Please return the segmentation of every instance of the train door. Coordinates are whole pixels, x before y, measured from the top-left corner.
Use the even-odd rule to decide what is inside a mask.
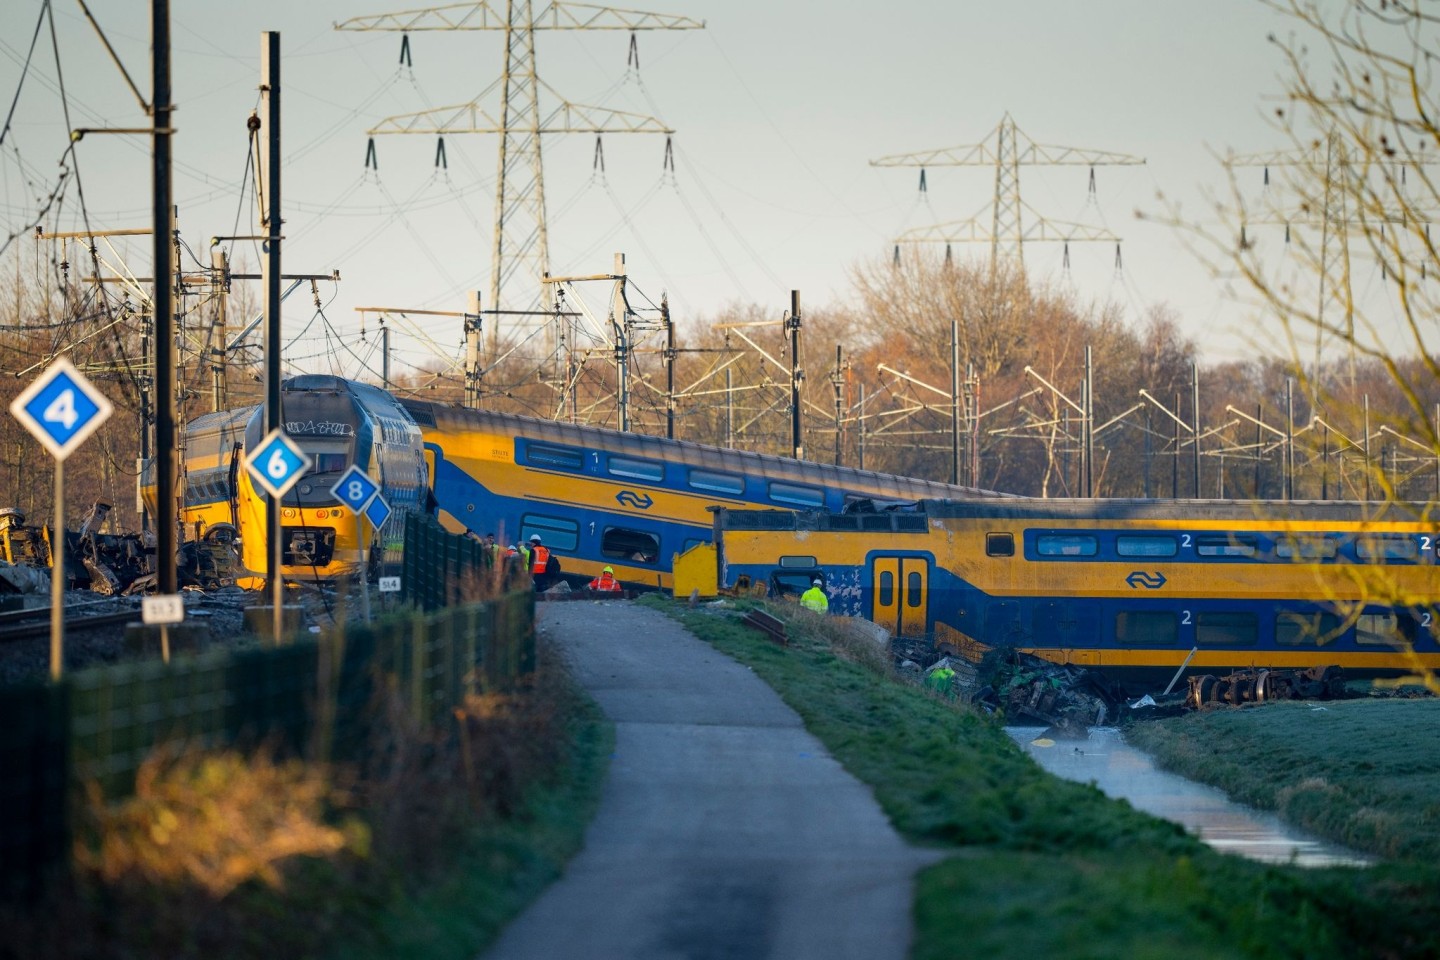
[[[871,562],[872,606],[870,619],[877,624],[884,626],[897,636],[926,634],[928,626],[928,583],[929,561],[922,557],[874,557]]]

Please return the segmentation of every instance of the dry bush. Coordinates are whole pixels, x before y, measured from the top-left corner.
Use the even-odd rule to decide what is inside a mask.
[[[133,879],[159,886],[185,885],[199,887],[217,901],[252,879],[280,888],[283,862],[300,856],[325,857],[347,849],[364,851],[367,838],[366,828],[351,818],[339,828],[328,823],[332,811],[345,805],[349,797],[332,784],[329,770],[295,760],[277,763],[265,750],[248,757],[233,751],[206,754],[160,750],[145,760],[138,773],[134,796],[117,804],[107,803],[96,785],[89,785],[86,815],[96,841],[76,844],[76,864],[109,885]]]
[[[509,565],[503,560],[493,565],[470,570],[461,576],[458,587],[458,603],[468,604],[496,599],[517,588],[519,577],[526,576],[524,572]]]
[[[458,757],[452,731],[423,727],[417,721],[411,706],[392,681],[380,685],[371,708],[377,718],[370,747],[360,768],[357,787],[360,804],[372,829],[375,859],[405,871],[425,872],[444,856],[446,838],[465,825],[467,814],[464,793],[456,789],[460,782]]]
[[[534,784],[550,781],[561,758],[556,755],[556,745],[565,741],[564,728],[575,702],[573,692],[553,657],[542,656],[536,673],[510,692],[470,695],[455,712],[461,748],[464,779],[472,808],[482,815],[504,818],[513,816],[521,808],[526,791]]]
[[[798,606],[793,610],[788,609],[784,612],[792,618],[796,616],[803,618],[812,634],[843,659],[857,664],[878,675],[887,676],[893,672],[893,660],[888,644],[877,641],[871,630],[849,618],[817,613]]]

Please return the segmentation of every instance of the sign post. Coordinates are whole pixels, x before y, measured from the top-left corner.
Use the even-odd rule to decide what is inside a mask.
[[[245,458],[243,463],[252,480],[272,497],[269,508],[277,518],[284,495],[292,488],[312,465],[312,459],[279,427],[275,427]],[[283,577],[281,573],[283,550],[278,523],[272,526],[276,534],[273,543],[267,544],[267,576],[270,580],[272,593],[274,641],[279,645],[283,635]]]
[[[145,596],[142,601],[142,622],[147,625],[156,625],[160,626],[162,659],[167,665],[170,660],[169,625],[183,623],[185,613],[183,599],[180,594]]]
[[[362,611],[367,624],[371,619],[371,613],[366,551],[363,539],[363,525],[365,509],[379,493],[379,486],[357,465],[352,464],[330,490],[331,494],[354,514],[356,527],[357,561],[362,589]]]
[[[66,534],[63,461],[112,414],[113,406],[67,359],[57,360],[10,404],[11,413],[54,456],[54,502],[51,543],[51,568],[52,590],[50,672],[52,680],[59,680],[63,671],[65,564]]]

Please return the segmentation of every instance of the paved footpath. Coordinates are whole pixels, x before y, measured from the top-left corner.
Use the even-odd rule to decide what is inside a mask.
[[[907,846],[888,823],[868,788],[850,776],[803,727],[797,715],[751,671],[700,641],[662,613],[621,601],[538,603],[539,629],[557,643],[616,728],[616,748],[596,818],[587,830],[584,847],[555,884],[505,931],[486,960],[593,958],[597,960],[747,960],[751,958],[900,960],[909,952],[914,873],[940,855]]]

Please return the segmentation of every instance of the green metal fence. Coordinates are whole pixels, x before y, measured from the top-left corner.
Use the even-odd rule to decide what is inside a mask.
[[[63,864],[69,845],[69,807],[78,785],[95,783],[111,798],[127,795],[145,758],[161,746],[203,748],[264,743],[292,755],[349,760],[364,759],[376,690],[394,691],[417,725],[440,724],[467,693],[504,688],[535,667],[533,594],[526,588],[486,602],[393,616],[385,621],[275,647],[213,652],[166,663],[147,661],[77,671],[59,683],[0,688],[0,895],[24,895],[37,888],[46,872]]]
[[[423,609],[430,610],[463,602],[467,592],[481,586],[492,573],[492,556],[484,545],[473,539],[451,534],[431,516],[412,513],[406,517],[406,545],[403,562],[402,598]]]

